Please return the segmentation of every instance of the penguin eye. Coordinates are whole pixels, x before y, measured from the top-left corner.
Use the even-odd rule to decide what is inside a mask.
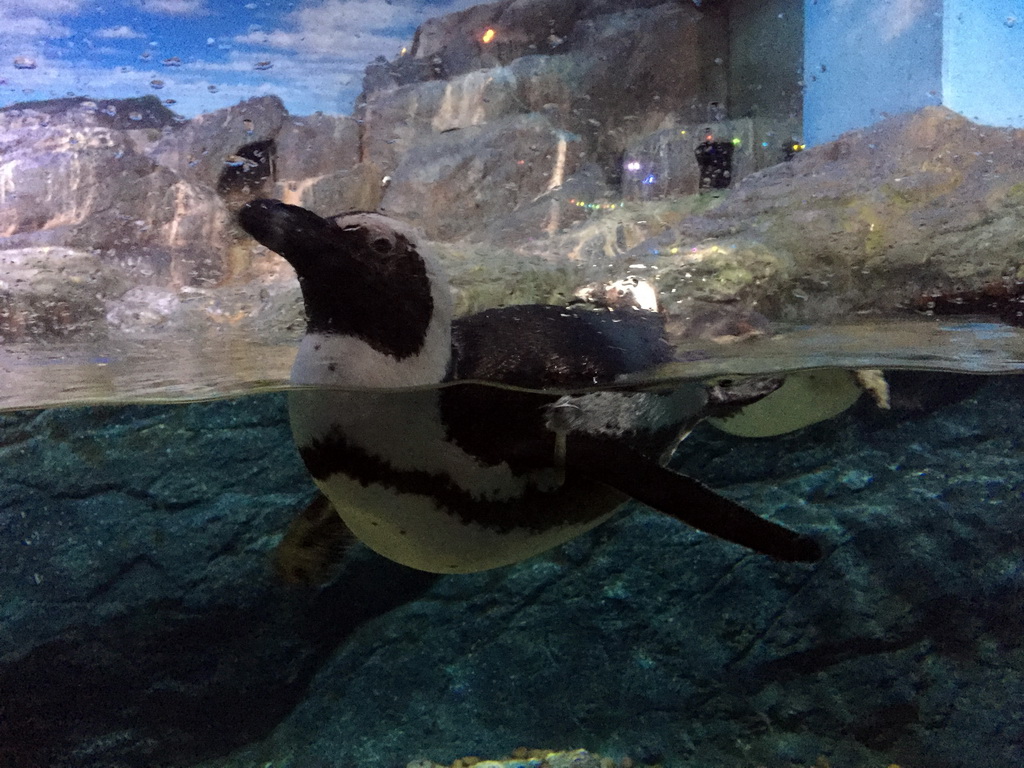
[[[390,253],[392,249],[392,244],[390,240],[383,237],[372,240],[369,247],[376,253],[382,255],[386,255]]]

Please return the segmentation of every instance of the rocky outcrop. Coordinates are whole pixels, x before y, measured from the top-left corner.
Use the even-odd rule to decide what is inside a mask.
[[[59,115],[25,109],[0,112],[0,229],[7,247],[57,246],[87,249],[101,256],[101,269],[127,266],[127,276],[179,286],[220,280],[221,250],[225,242],[226,212],[213,191],[190,183],[137,151],[130,132],[102,124],[95,107],[78,105],[61,119]]]
[[[396,168],[380,206],[386,213],[416,223],[433,239],[454,240],[486,229],[488,225],[563,184],[576,171],[579,155],[578,138],[555,129],[544,116],[528,114],[445,132],[416,142]]]
[[[703,14],[690,4],[671,3],[660,0],[636,0],[626,3],[610,0],[501,0],[496,2],[478,5],[462,11],[428,20],[418,30],[409,56],[413,60],[430,61],[432,69],[420,73],[422,78],[452,78],[471,71],[503,65],[528,55],[563,55],[586,49],[592,43],[594,30],[609,28],[609,19],[619,30],[630,32],[629,22],[642,24],[652,19],[676,18],[670,11],[680,11],[690,21]],[[388,84],[383,71],[371,72],[379,81],[366,83],[373,89]],[[494,37],[485,41],[484,36],[488,28],[494,31]],[[402,74],[405,62],[399,59],[395,68]],[[633,26],[634,31],[650,31],[642,27]],[[636,45],[640,35],[627,44]]]
[[[979,126],[943,107],[930,107],[911,114],[887,119],[868,129],[844,135],[832,143],[803,151],[793,160],[748,177],[717,206],[700,215],[691,216],[623,255],[625,260],[658,265],[660,290],[675,297],[748,303],[777,320],[831,321],[865,313],[891,313],[927,292],[949,293],[1024,278],[1024,255],[1020,248],[1024,201],[1024,131]]]
[[[140,131],[158,130],[181,123],[183,119],[172,111],[154,95],[114,99],[93,99],[86,97],[72,97],[35,101],[19,102],[0,108],[0,113],[28,111],[48,116],[59,123],[74,123],[81,127],[100,127],[125,131]]]
[[[247,244],[239,244],[231,216],[231,205],[258,195],[274,195],[321,210],[375,207],[380,198],[380,173],[358,166],[358,134],[352,119],[319,115],[301,119],[289,117],[277,97],[256,99],[188,121],[178,118],[154,98],[119,100],[66,99],[16,105],[0,110],[0,233],[4,257],[13,269],[35,276],[26,281],[6,280],[0,291],[0,338],[9,339],[104,330],[103,318],[116,318],[119,329],[132,316],[151,318],[146,328],[171,315],[178,303],[164,300],[158,313],[136,312],[128,307],[142,295],[213,287],[265,272]],[[89,264],[88,284],[78,277],[71,265]],[[126,296],[124,312],[110,305]]]
[[[61,248],[95,252],[105,284],[152,287],[172,291],[240,284],[277,273],[289,276],[281,262],[239,235],[231,222],[232,206],[256,196],[271,196],[327,214],[377,208],[420,225],[444,250],[464,307],[500,293],[487,285],[470,297],[475,275],[521,275],[539,263],[551,271],[532,280],[537,292],[508,291],[524,301],[550,301],[594,280],[618,279],[639,264],[644,278],[654,279],[675,321],[703,312],[708,304],[741,303],[777,320],[831,321],[859,313],[895,314],[922,294],[957,295],[1024,278],[1017,237],[1022,215],[1021,133],[979,127],[939,107],[895,118],[782,161],[795,152],[794,117],[729,117],[729,43],[733,20],[726,4],[523,0],[501,0],[426,23],[408,55],[370,65],[356,117],[287,115],[279,98],[262,97],[189,121],[176,120],[158,101],[61,100],[0,110],[0,226],[7,248]],[[63,327],[59,317],[96,317],[97,301],[86,307],[0,323],[2,329]],[[8,313],[48,304],[21,287],[5,301]],[[702,184],[698,155],[719,175],[704,178],[710,194],[691,194]],[[479,263],[501,253],[501,270]],[[107,307],[99,316],[129,319]],[[713,167],[728,154],[729,170]]]
[[[73,99],[18,106],[0,113],[17,145],[17,156],[7,154],[0,189],[9,205],[0,219],[11,247],[65,247],[102,250],[110,281],[171,291],[216,286],[265,274],[277,261],[240,240],[229,219],[233,205],[256,196],[272,196],[325,213],[379,208],[421,224],[433,238],[514,247],[553,237],[599,210],[613,208],[632,178],[621,169],[624,151],[649,159],[642,138],[719,115],[725,99],[729,24],[717,6],[667,2],[503,0],[425,23],[407,57],[371,64],[355,119],[324,115],[289,117],[278,97],[261,97],[187,121],[177,119],[155,97],[119,102]],[[679,175],[653,197],[685,192],[691,176]],[[102,312],[123,322],[137,312]],[[643,185],[639,199],[651,198],[652,187]],[[664,51],[673,51],[672,66],[665,66]],[[134,306],[142,293],[137,292],[125,300]],[[64,147],[51,158],[54,142]]]
[[[383,171],[371,163],[363,163],[360,158],[361,128],[353,118],[318,114],[312,116],[288,118],[276,139],[276,160],[270,196],[324,213],[338,213],[348,210],[375,210],[381,201]]]
[[[149,152],[156,161],[185,179],[209,188],[234,191],[234,186],[242,187],[241,183],[231,184],[233,167],[244,180],[246,175],[259,180],[253,183],[254,191],[270,176],[275,154],[273,147],[287,114],[279,97],[260,97],[247,100],[227,109],[197,116],[183,125],[176,131],[166,133]]]
[[[681,3],[636,3],[627,8],[600,2],[554,3],[536,0],[481,5],[423,25],[411,53],[393,63],[370,67],[358,114],[364,126],[363,158],[374,162],[401,184],[405,173],[418,173],[415,157],[444,132],[508,120],[513,115],[540,114],[558,131],[575,138],[573,166],[594,162],[615,182],[621,173],[622,154],[633,139],[661,128],[664,122],[698,123],[718,114],[728,91],[722,65],[728,47],[726,27],[718,15]],[[446,201],[458,199],[465,180],[457,163],[448,174],[435,175],[433,186]],[[438,230],[456,232],[463,224],[463,206],[479,195],[471,189],[448,216],[439,210]],[[498,160],[507,164],[523,164],[514,143]],[[672,67],[665,67],[664,51],[673,51]],[[485,43],[481,36],[490,28],[495,38]],[[538,173],[550,173],[546,161]],[[503,189],[495,187],[496,197],[503,198]]]

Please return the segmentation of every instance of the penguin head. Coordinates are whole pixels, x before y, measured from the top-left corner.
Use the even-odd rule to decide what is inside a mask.
[[[237,216],[241,227],[263,245],[284,257],[296,271],[304,300],[307,322],[307,338],[293,372],[293,380],[303,383],[321,383],[392,386],[406,386],[436,383],[444,377],[450,358],[451,301],[447,280],[437,258],[414,229],[378,213],[356,212],[325,219],[306,209],[273,200],[256,200],[244,205]]]

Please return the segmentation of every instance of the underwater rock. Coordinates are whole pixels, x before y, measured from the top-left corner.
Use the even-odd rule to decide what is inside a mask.
[[[337,643],[370,617],[419,594],[430,579],[356,551],[341,569],[345,587],[300,592],[274,575],[270,553],[294,514],[314,491],[291,444],[282,397],[270,396],[204,405],[73,409],[0,414],[0,624],[0,766],[90,766],[182,764],[225,752],[262,736],[294,706],[313,671]],[[352,574],[353,557],[366,563]]]
[[[1015,377],[952,380],[956,394],[905,411],[906,392],[948,390],[940,373],[892,375],[894,411],[881,411],[865,400],[831,422],[779,437],[744,440],[701,428],[683,444],[676,465],[760,512],[816,529],[833,544],[825,561],[810,569],[772,563],[639,508],[548,554],[496,572],[434,579],[386,562],[356,544],[326,587],[307,591],[278,582],[270,552],[313,491],[289,440],[283,398],[274,396],[188,406],[85,409],[0,415],[0,564],[0,690],[18,692],[0,705],[0,764],[35,766],[188,765],[218,766],[351,764],[388,768],[422,757],[448,764],[465,755],[500,755],[516,744],[584,745],[594,753],[630,756],[636,764],[815,765],[823,754],[831,765],[1017,766],[1024,762],[1021,722],[1024,578],[1019,567],[1024,400]]]
[[[311,682],[306,698],[264,741],[205,767],[263,763],[286,753],[303,765],[326,756],[362,765],[399,764],[425,755],[442,764],[466,754],[494,754],[510,743],[583,744],[599,753],[639,757],[638,744],[649,744],[653,762],[746,765],[834,765],[915,764],[959,768],[982,762],[1009,768],[1024,756],[1014,703],[1022,696],[1020,616],[1024,587],[1014,553],[1023,541],[1018,516],[1024,477],[1014,457],[1024,406],[1016,380],[988,381],[975,398],[905,420],[867,404],[826,424],[775,439],[739,440],[701,429],[683,446],[680,465],[730,487],[738,498],[799,517],[827,532],[835,547],[821,567],[801,573],[712,545],[653,514],[634,511],[552,554],[491,574],[442,578],[420,600],[381,616],[337,650]]]
[[[518,747],[507,757],[499,759],[481,759],[475,756],[458,757],[450,763],[440,764],[428,759],[419,759],[410,761],[405,768],[599,768],[626,768],[634,763],[628,756],[618,761],[581,749],[561,751]]]

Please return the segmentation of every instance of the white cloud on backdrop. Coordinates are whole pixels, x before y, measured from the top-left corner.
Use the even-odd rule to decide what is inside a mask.
[[[143,11],[155,14],[164,14],[174,16],[193,16],[204,15],[209,12],[205,0],[140,0],[138,4]]]
[[[95,37],[103,39],[139,39],[147,36],[126,25],[119,25],[119,26],[101,29],[97,30],[94,34]]]
[[[88,4],[90,0],[5,0],[0,9],[7,16],[13,17],[24,16],[57,16],[76,13],[84,6]]]

